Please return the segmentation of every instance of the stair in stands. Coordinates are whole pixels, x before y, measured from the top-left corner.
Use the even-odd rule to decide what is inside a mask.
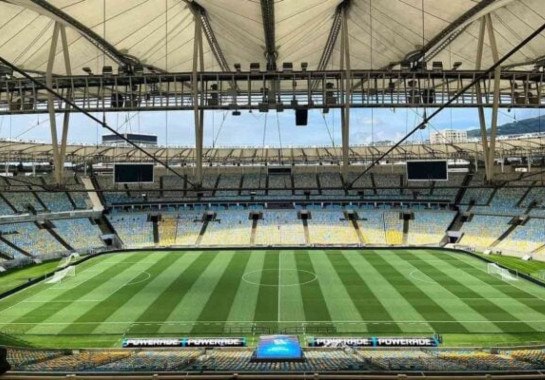
[[[218,189],[221,176],[222,175],[218,175],[216,178],[214,186],[212,192],[212,196],[216,196],[217,189]]]
[[[468,172],[464,178],[460,187],[455,197],[455,205],[459,205],[463,198],[467,189],[467,187],[470,183],[474,175]]]
[[[539,254],[541,253],[545,253],[545,244],[541,245],[543,246],[537,248],[537,249],[532,252],[533,253]]]
[[[409,232],[409,221],[408,219],[404,219],[403,222],[403,245],[407,245]]]
[[[255,241],[257,229],[258,220],[256,219],[255,218],[252,222],[251,233],[250,241],[250,245],[255,245]]]
[[[318,192],[318,194],[322,195],[322,188],[319,176],[318,174],[314,175],[316,176],[316,180]]]
[[[534,186],[536,182],[534,180],[530,186],[529,185],[525,192],[522,196],[520,200],[518,201],[516,205],[517,207],[521,207],[522,204]],[[528,210],[527,210],[528,212],[530,211]]]
[[[76,210],[77,208],[77,206],[70,193],[71,192],[67,192],[63,193],[66,194],[67,198],[69,201],[73,209]]]
[[[37,192],[33,191],[30,193],[32,193],[37,201],[41,206],[43,209],[49,211],[48,207],[47,206],[42,200],[39,196]]]
[[[370,173],[370,177],[372,184],[373,189],[371,190],[373,190],[373,194],[376,195],[378,194],[377,189],[376,181],[375,180],[374,173]]]
[[[85,181],[82,179],[86,177],[83,177],[80,182],[78,177],[76,177],[76,182],[77,180],[78,184],[83,184],[84,188],[87,189],[91,189],[95,190],[98,189],[100,190],[101,188],[96,176],[92,173],[91,176],[86,178],[88,178],[91,185],[87,185]],[[96,193],[100,204],[103,205],[107,204],[107,202],[103,193],[101,192],[97,192],[99,193]],[[94,204],[92,197],[91,199],[92,203]],[[91,197],[90,192],[89,195]]]
[[[362,244],[366,244],[365,238],[364,238],[362,233],[356,220],[352,219],[354,220],[350,220],[351,223],[354,229],[356,230],[356,234],[360,243]]]
[[[159,244],[160,241],[158,223],[157,218],[152,218],[153,228],[153,234],[154,242],[155,244]]]
[[[496,246],[503,240],[508,236],[510,235],[513,230],[515,230],[516,227],[520,225],[518,224],[514,224],[514,223],[510,225],[510,227],[501,235],[500,235],[498,239],[492,243],[490,247],[494,247]]]
[[[302,219],[303,227],[304,230],[305,244],[309,245],[310,243],[310,239],[308,227],[308,223],[307,219]]]
[[[203,224],[199,233],[199,235],[195,243],[195,245],[200,245],[202,239],[205,233],[208,226],[209,221],[208,220],[204,220]]]
[[[0,252],[0,258],[3,259],[7,260],[11,260],[14,258],[5,253],[1,251]]]
[[[499,187],[495,187],[497,188],[494,188],[489,198],[485,204],[488,206],[491,202],[493,198],[494,198],[496,194],[499,189]]]
[[[18,213],[18,211],[14,205],[0,192],[0,199],[1,199],[12,209],[14,213]]]
[[[69,245],[54,229],[48,226],[45,229],[62,245],[68,250],[70,251],[74,251],[74,248]]]
[[[104,207],[102,202],[96,191],[96,188],[94,182],[96,182],[96,178],[93,182],[92,179],[88,177],[83,177],[82,180],[85,190],[87,190],[87,193],[90,199],[93,206],[93,210],[96,211],[103,211]]]
[[[1,236],[0,237],[0,241],[1,241],[15,250],[28,257],[32,257],[34,256],[27,251],[19,247]]]

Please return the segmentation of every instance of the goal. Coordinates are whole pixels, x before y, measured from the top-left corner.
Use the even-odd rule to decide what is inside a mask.
[[[507,281],[514,281],[518,280],[518,274],[515,272],[513,273],[506,269],[501,267],[498,265],[494,263],[491,263],[487,264],[487,270],[488,274],[501,277],[502,280]]]
[[[76,276],[76,267],[74,266],[69,266],[59,271],[55,272],[53,276],[44,283],[48,284],[56,284],[61,282],[66,278],[71,278]]]
[[[76,261],[80,258],[80,255],[78,253],[74,252],[67,257],[61,260],[58,266],[58,268],[63,268]]]

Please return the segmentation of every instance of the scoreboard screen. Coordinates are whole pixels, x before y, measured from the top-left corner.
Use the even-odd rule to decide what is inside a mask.
[[[271,335],[267,336],[261,336],[255,353],[255,360],[260,361],[295,360],[299,360],[303,359],[303,352],[297,337],[296,336],[278,335]]]
[[[154,181],[154,164],[143,164],[121,163],[118,164],[114,164],[114,183],[134,183],[145,182],[149,183]]]
[[[416,160],[414,161],[407,161],[407,181],[448,181],[448,166],[446,160]]]

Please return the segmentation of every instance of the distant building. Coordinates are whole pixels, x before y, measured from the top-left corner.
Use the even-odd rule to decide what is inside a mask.
[[[448,130],[444,130],[430,133],[430,140],[431,144],[459,143],[466,143],[468,140],[467,131],[447,129]]]
[[[157,136],[153,135],[149,135],[129,133],[122,134],[122,136],[133,143],[138,145],[142,147],[156,147],[158,142]],[[112,134],[110,135],[102,135],[102,144],[105,145],[112,146],[125,147],[130,146],[130,144],[117,135]]]

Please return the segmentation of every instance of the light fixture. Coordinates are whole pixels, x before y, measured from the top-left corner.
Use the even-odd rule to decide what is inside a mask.
[[[260,63],[256,62],[252,63],[250,63],[250,73],[253,74],[258,74],[260,71]]]

